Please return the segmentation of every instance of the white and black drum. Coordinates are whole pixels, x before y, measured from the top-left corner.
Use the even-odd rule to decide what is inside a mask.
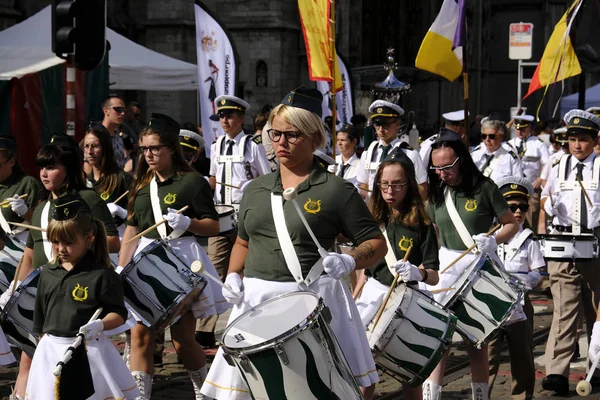
[[[11,282],[13,281],[17,266],[23,255],[26,245],[17,236],[11,235],[7,235],[5,238],[5,247],[0,253],[0,292],[3,293],[7,290]]]
[[[396,377],[414,387],[419,386],[428,377],[438,364],[451,341],[457,322],[456,317],[428,296],[401,283],[394,289],[377,325],[374,326],[376,315],[366,331],[376,364]]]
[[[311,292],[294,292],[275,297],[260,304],[235,319],[226,329],[222,338],[224,356],[230,365],[236,366],[244,378],[254,399],[308,400],[313,399],[339,399],[350,400],[363,398],[356,382],[336,340],[328,325],[330,315],[321,298]]]
[[[4,308],[0,318],[0,324],[10,344],[24,351],[30,357],[32,357],[39,341],[39,335],[33,332],[33,318],[35,303],[35,299],[40,274],[40,270],[34,270],[17,288]]]
[[[545,259],[550,260],[559,260],[592,259],[598,258],[598,238],[593,235],[582,235],[578,236],[568,235],[540,235],[538,239],[539,241],[542,253]]]
[[[206,280],[202,277],[193,273],[185,263],[179,258],[175,254],[165,242],[158,240],[152,242],[135,256],[120,274],[123,284],[126,305],[145,325],[159,332],[163,331],[178,320],[190,307],[192,303],[198,299],[206,284]]]
[[[215,205],[215,209],[219,215],[219,230],[220,234],[228,233],[235,229],[236,229],[237,225],[235,213],[236,213],[234,206],[224,205]]]

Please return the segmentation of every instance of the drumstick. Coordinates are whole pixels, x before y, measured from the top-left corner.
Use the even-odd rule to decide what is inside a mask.
[[[430,293],[435,294],[444,292],[454,290],[456,289],[453,287],[448,287],[450,288],[446,288],[434,289],[429,291]]]
[[[587,192],[584,186],[582,181],[579,179],[577,179],[577,180],[581,187],[582,191],[585,196],[586,200],[587,200],[589,205],[592,206],[594,206],[593,205],[592,201]]]
[[[328,256],[329,254],[320,244],[313,232],[310,226],[306,220],[300,207],[296,200],[297,193],[295,188],[287,188],[283,193],[283,198],[287,201],[291,201],[293,204],[296,210],[304,225],[316,246],[320,255],[324,258]]]
[[[367,281],[367,277],[365,276],[363,276],[363,278],[360,282],[355,291],[356,291],[356,293],[354,297],[355,302],[356,301],[360,295]]]
[[[23,257],[22,256],[17,266],[16,271],[14,276],[12,289],[9,299],[13,295],[16,289],[16,282],[17,282],[21,271],[23,259]]]
[[[477,243],[475,243],[471,246],[461,254],[443,270],[442,269],[441,274],[445,273],[445,272],[453,266],[465,256],[475,248],[477,247]],[[503,225],[499,224],[498,224],[495,226],[486,233],[486,237],[490,236]]]
[[[42,228],[40,227],[27,224],[9,221],[8,222],[9,224],[33,230],[39,231],[46,232],[46,228]]]
[[[75,349],[80,346],[86,334],[80,332],[76,336],[75,340],[73,341],[71,345],[65,353],[61,361],[58,362],[53,372],[54,376],[59,377],[61,374],[63,366],[68,362],[69,362],[72,356]],[[99,316],[102,311],[102,307],[99,307],[94,313],[91,318],[88,322],[89,323],[96,320]]]
[[[241,189],[241,187],[234,185],[220,182],[216,182],[216,183],[221,185],[224,186],[231,187],[237,189]]]
[[[149,232],[155,229],[159,226],[163,224],[168,221],[166,219],[162,219],[162,220],[156,223],[150,227],[139,233],[124,243],[127,244],[143,236]],[[189,205],[188,207],[187,205],[176,211],[177,214],[180,214],[188,209]]]
[[[190,268],[193,273],[198,274],[202,274],[212,280],[226,290],[232,294],[238,295],[235,293],[219,279],[214,276],[206,271],[204,266],[200,260],[196,260],[191,264]],[[243,300],[242,301],[249,309],[253,308],[247,301]]]
[[[400,274],[396,274],[392,283],[387,293],[383,303],[376,317],[375,323],[374,324],[371,330],[374,331],[374,330],[378,323],[381,317],[390,298],[392,293],[396,286],[400,276]],[[412,249],[412,245],[410,245],[410,246],[406,252],[402,261],[406,262],[409,256]]]
[[[126,196],[129,192],[129,190],[126,191],[116,199],[112,202],[115,204],[116,204]]]
[[[6,201],[0,202],[0,206],[4,206],[10,203],[10,201],[8,200],[4,200]],[[27,195],[29,194],[25,194],[18,196],[19,199],[23,199],[29,196]]]

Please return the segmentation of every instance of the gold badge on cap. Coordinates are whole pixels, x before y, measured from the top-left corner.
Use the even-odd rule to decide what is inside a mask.
[[[573,124],[578,125],[580,123],[580,119],[579,118],[576,118],[573,120]]]
[[[291,95],[287,97],[289,98],[287,99],[288,103],[291,103],[292,99],[292,96]]]
[[[382,113],[383,111],[384,110],[380,107],[376,110],[378,114],[379,113]]]
[[[518,185],[516,184],[511,184],[511,189],[517,189],[518,187]]]
[[[190,137],[186,136],[184,136],[184,140],[187,141],[191,140],[190,139]]]
[[[222,104],[220,105],[225,105],[226,104],[226,100],[224,99],[222,99],[220,103]]]

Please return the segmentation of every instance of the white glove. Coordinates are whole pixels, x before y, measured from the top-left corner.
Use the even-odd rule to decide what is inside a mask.
[[[542,279],[542,277],[538,270],[532,270],[534,271],[530,271],[527,275],[527,282],[531,289],[532,289],[538,286],[538,285]]]
[[[600,321],[596,321],[593,326],[593,329],[589,346],[588,355],[589,361],[593,363],[600,357]]]
[[[559,213],[558,209],[558,205],[553,204],[552,200],[548,197],[545,202],[544,205],[544,210],[546,214],[552,217],[556,217]]]
[[[589,209],[590,216],[595,220],[598,221],[600,221],[600,204],[596,203]]]
[[[10,202],[10,204],[12,211],[21,217],[25,215],[29,209],[27,205],[24,200],[17,195],[13,195],[15,196],[7,199],[6,200]]]
[[[17,281],[15,285],[15,283],[14,279],[10,284],[8,288],[0,297],[0,308],[4,308],[10,299],[14,290],[21,284],[21,281]]]
[[[127,217],[127,210],[114,203],[107,203],[106,205],[109,210],[110,211],[113,218],[118,217],[122,219],[126,219]]]
[[[479,233],[481,234],[471,236],[477,245],[478,249],[483,253],[489,255],[493,255],[497,250],[497,242],[493,236],[487,236],[483,233]]]
[[[178,229],[186,231],[189,227],[191,223],[191,219],[183,214],[177,214],[177,210],[171,208],[167,208],[168,214],[163,216],[164,219],[166,219],[170,227],[174,230],[178,230]]]
[[[422,275],[419,268],[407,261],[399,260],[394,266],[396,273],[400,275],[400,276],[404,282],[415,282],[413,281],[420,282],[422,279]]]
[[[125,268],[121,266],[117,266],[115,269],[115,271],[117,274],[121,274],[121,273],[124,269]]]
[[[93,339],[99,336],[104,330],[104,326],[102,320],[98,319],[86,324],[80,328],[79,332],[84,334],[86,339]]]
[[[327,168],[328,172],[329,172],[335,175],[337,175],[338,169],[339,168],[337,164],[331,164],[330,166],[329,164]]]
[[[222,290],[222,294],[226,301],[231,304],[238,305],[243,301],[244,297],[244,287],[242,279],[238,273],[232,273],[227,276],[225,282],[225,286]]]
[[[323,264],[325,272],[330,276],[335,279],[341,279],[350,274],[352,270],[354,270],[356,263],[353,257],[347,254],[341,254],[330,252],[323,260],[322,264]]]

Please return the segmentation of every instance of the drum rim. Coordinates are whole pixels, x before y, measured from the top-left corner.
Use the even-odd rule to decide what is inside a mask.
[[[40,275],[40,269],[34,269],[21,283],[14,291],[9,300],[5,306],[2,310],[1,315],[3,321],[8,314],[7,310],[12,310],[12,306],[18,299],[22,291],[27,289],[28,286],[31,281]]]
[[[235,214],[235,209],[234,207],[230,205],[220,204],[215,204],[215,209],[220,218]],[[222,213],[218,211],[218,208],[227,208],[227,211],[226,211]]]
[[[258,304],[240,315],[227,326],[221,337],[221,341],[224,352],[235,356],[242,357],[246,355],[257,353],[269,348],[273,347],[274,344],[281,345],[286,342],[297,333],[305,330],[317,322],[322,313],[325,306],[323,299],[315,293],[306,291],[297,291],[295,292],[285,293],[264,301]],[[232,348],[225,345],[225,338],[230,330],[236,322],[255,310],[260,306],[276,301],[282,298],[299,295],[297,294],[310,295],[319,299],[315,308],[307,317],[300,321],[292,328],[264,342],[250,346],[241,348]]]

